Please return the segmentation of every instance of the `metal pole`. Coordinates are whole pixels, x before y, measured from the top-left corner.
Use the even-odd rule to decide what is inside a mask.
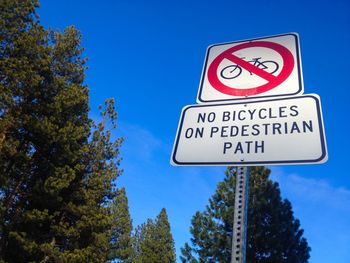
[[[235,195],[234,214],[233,227],[232,240],[231,259],[231,263],[246,263],[246,231],[247,227],[248,207],[248,187],[249,183],[250,167],[237,166],[236,178]]]

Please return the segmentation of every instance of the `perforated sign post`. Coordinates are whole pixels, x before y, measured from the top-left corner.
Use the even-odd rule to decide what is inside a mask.
[[[203,69],[197,100],[198,103],[210,102],[248,98],[272,97],[297,95],[303,93],[303,85],[301,64],[298,35],[293,33],[276,36],[229,43],[219,44],[212,45],[208,48]]]

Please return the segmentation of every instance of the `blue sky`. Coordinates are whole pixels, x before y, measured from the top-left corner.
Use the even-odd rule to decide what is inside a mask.
[[[295,216],[301,220],[301,225],[312,249],[310,263],[348,263],[350,256],[350,175],[347,168],[349,143],[349,93],[350,2],[346,0],[292,1],[265,0],[239,1],[156,1],[68,0],[54,1],[42,0],[38,13],[43,24],[47,27],[61,29],[73,24],[82,31],[85,54],[89,58],[86,82],[90,88],[91,117],[97,117],[97,107],[107,98],[112,97],[116,99],[119,116],[119,126],[114,135],[126,137],[121,150],[123,159],[122,166],[124,172],[117,184],[126,187],[134,226],[156,216],[162,207],[166,207],[178,251],[190,237],[189,230],[191,217],[198,210],[203,210],[209,197],[214,193],[217,183],[224,178],[224,167],[173,167],[168,164],[182,106],[195,103],[206,49],[211,44],[266,36],[291,32],[299,32],[300,40],[305,93],[317,93],[321,96],[329,156],[328,162],[321,165],[272,166],[272,179],[279,182],[283,197],[288,198],[292,203]]]

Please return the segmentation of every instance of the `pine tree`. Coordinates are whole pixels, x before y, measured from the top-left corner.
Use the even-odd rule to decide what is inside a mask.
[[[156,262],[158,255],[154,249],[157,245],[157,240],[155,240],[155,222],[151,219],[147,219],[146,223],[144,223],[136,228],[135,233],[135,242],[133,246],[134,248],[133,260],[131,261],[134,263],[147,263]]]
[[[109,259],[113,262],[131,263],[131,259],[133,250],[132,245],[132,236],[131,238],[132,230],[132,225],[131,218],[129,213],[128,200],[126,196],[125,188],[121,188],[121,189],[117,191],[117,195],[112,207],[113,223],[112,231],[111,248],[109,255]]]
[[[156,250],[159,255],[160,255],[161,261],[157,261],[157,262],[168,263],[172,263],[176,261],[175,246],[173,238],[171,232],[170,223],[169,223],[167,214],[165,208],[163,208],[160,213],[157,217],[156,219],[155,230],[155,235],[157,242],[158,240],[158,245]]]
[[[122,139],[111,141],[111,129],[115,128],[116,114],[113,100],[106,101],[105,107],[101,108],[102,120],[98,125],[88,118],[88,89],[84,84],[85,59],[81,57],[80,34],[74,27],[67,28],[63,33],[45,30],[39,23],[35,10],[39,3],[35,0],[5,0],[0,2],[0,205],[0,261],[15,262],[105,262],[109,251],[113,218],[111,212],[111,204],[115,195],[113,183],[119,174],[119,147]]]
[[[172,236],[167,214],[165,209],[163,208],[160,213],[157,217],[155,221],[148,219],[147,222],[138,227],[135,232],[134,256],[133,263],[172,263],[176,262],[176,258],[174,241]]]
[[[246,259],[248,263],[303,263],[308,262],[310,249],[301,229],[299,220],[294,218],[291,205],[289,201],[281,198],[279,188],[277,183],[273,183],[269,178],[270,170],[263,167],[254,167],[252,169],[249,181],[249,202],[248,217],[247,240],[247,254]],[[224,181],[218,184],[215,194],[209,200],[209,204],[204,212],[198,212],[193,216],[191,229],[190,230],[192,235],[191,244],[186,243],[182,250],[182,254],[181,258],[182,262],[198,263],[199,262],[230,262],[231,254],[232,229],[233,225],[235,172],[234,168],[228,168]]]

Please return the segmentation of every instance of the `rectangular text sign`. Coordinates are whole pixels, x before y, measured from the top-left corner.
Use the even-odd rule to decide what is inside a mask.
[[[320,101],[318,95],[313,94],[295,97],[225,104],[197,105],[188,106],[183,109],[173,150],[171,163],[175,165],[269,165],[320,163],[327,161],[327,153]]]

